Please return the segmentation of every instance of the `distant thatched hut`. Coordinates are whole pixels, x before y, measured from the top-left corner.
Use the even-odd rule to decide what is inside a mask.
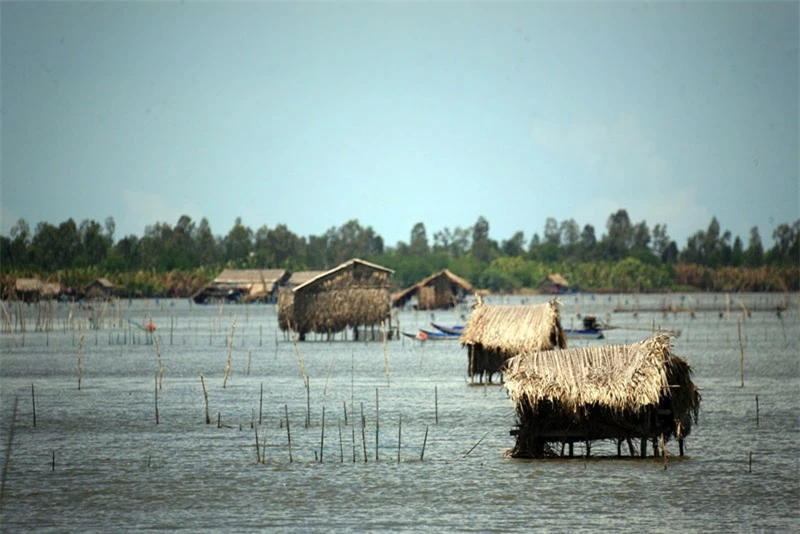
[[[40,297],[40,292],[43,285],[42,281],[38,278],[17,278],[14,284],[12,295],[14,299],[29,302],[38,301]]]
[[[397,307],[404,306],[412,297],[416,296],[418,309],[426,310],[448,308],[452,308],[474,289],[472,284],[448,270],[444,269],[397,293],[392,298],[392,306]]]
[[[84,287],[84,297],[88,300],[102,300],[113,296],[115,289],[114,284],[106,278],[101,277],[94,280]]]
[[[543,294],[561,294],[569,291],[570,286],[566,279],[559,274],[551,274],[539,283],[539,291]]]
[[[273,302],[277,300],[278,289],[289,277],[289,273],[284,269],[224,269],[215,279],[192,297],[195,302],[200,303],[218,300],[233,300],[247,302]]]
[[[285,332],[290,330],[289,323],[292,317],[292,311],[294,303],[294,294],[293,289],[326,272],[327,271],[318,271],[303,271],[293,272],[289,278],[284,284],[279,287],[277,303],[278,309],[278,318],[279,328]]]
[[[516,445],[510,452],[510,456],[526,458],[556,455],[553,445],[561,444],[561,455],[568,443],[571,455],[573,442],[586,442],[588,455],[591,441],[611,439],[617,441],[617,455],[621,454],[622,440],[627,441],[632,456],[635,452],[631,439],[641,439],[640,455],[646,456],[647,440],[652,440],[656,454],[659,440],[665,442],[677,437],[683,455],[683,438],[689,434],[699,412],[700,396],[691,379],[692,371],[688,363],[672,353],[668,334],[658,334],[651,338],[634,344],[537,352],[526,351],[509,360],[505,385],[516,408],[518,427],[512,434],[516,434]]]
[[[288,299],[278,306],[279,324],[283,329],[290,329],[298,333],[301,340],[310,332],[332,335],[349,327],[372,326],[379,325],[390,318],[389,293],[389,276],[394,272],[387,268],[358,259],[353,259],[322,273],[292,289],[293,296],[290,305]]]
[[[468,373],[472,380],[477,376],[481,382],[485,374],[489,383],[494,373],[503,373],[508,359],[524,351],[535,351],[566,347],[567,341],[560,320],[558,305],[555,300],[539,305],[483,305],[480,301],[469,317],[460,340],[461,345],[468,347]]]

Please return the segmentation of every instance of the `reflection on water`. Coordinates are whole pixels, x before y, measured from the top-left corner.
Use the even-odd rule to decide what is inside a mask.
[[[388,374],[382,343],[313,341],[298,344],[310,389],[304,387],[295,346],[278,331],[275,307],[266,305],[200,307],[183,301],[133,301],[103,315],[101,330],[84,329],[84,341],[66,323],[70,309],[56,306],[52,332],[35,332],[32,306],[26,334],[5,332],[0,336],[2,393],[2,458],[6,453],[14,397],[19,398],[2,511],[3,531],[112,530],[182,528],[193,530],[299,529],[313,531],[369,529],[384,530],[546,530],[652,529],[655,524],[695,531],[749,530],[790,531],[800,527],[798,396],[800,387],[797,295],[786,312],[752,311],[748,319],[737,300],[721,313],[715,306],[726,301],[725,295],[692,295],[696,313],[662,313],[662,303],[680,296],[563,296],[562,321],[567,327],[580,314],[593,314],[620,327],[608,332],[607,340],[571,342],[571,346],[637,341],[655,327],[679,331],[674,352],[690,360],[703,396],[700,421],[687,441],[687,459],[670,461],[666,472],[660,461],[599,458],[518,462],[502,456],[512,443],[513,408],[501,386],[468,387],[466,353],[456,341],[416,342],[406,339],[388,342]],[[156,409],[157,351],[138,328],[112,326],[113,317],[151,318],[157,326],[164,372]],[[398,318],[403,331],[429,327],[431,313],[403,311]],[[777,296],[744,295],[745,308],[767,310]],[[435,313],[435,321],[456,325],[466,309]],[[227,385],[223,386],[233,314],[237,316]],[[592,456],[614,455],[614,444],[594,444]],[[255,432],[266,446],[263,464],[257,461]],[[211,424],[206,424],[201,374],[205,380]],[[637,304],[640,312],[612,312],[622,304]],[[741,388],[740,357],[744,346],[744,384]],[[78,349],[83,370],[78,390]]]

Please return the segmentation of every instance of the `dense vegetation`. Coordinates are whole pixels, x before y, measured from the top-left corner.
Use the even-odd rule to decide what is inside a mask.
[[[33,232],[22,218],[12,228],[10,237],[0,236],[3,288],[9,287],[17,277],[36,276],[78,288],[101,276],[109,278],[128,296],[188,296],[225,268],[286,268],[293,271],[327,269],[356,256],[394,269],[397,287],[405,287],[445,267],[478,286],[495,291],[515,291],[535,287],[547,274],[559,272],[577,289],[589,291],[637,291],[698,290],[721,291],[774,291],[799,290],[800,220],[779,225],[773,233],[774,245],[765,251],[757,226],[751,229],[746,246],[740,237],[722,230],[714,217],[706,230],[694,233],[682,249],[669,237],[666,225],[656,224],[651,230],[646,222],[633,223],[623,208],[609,216],[604,234],[598,238],[592,225],[579,226],[574,219],[560,221],[547,217],[541,237],[537,232],[529,241],[521,230],[500,243],[490,238],[488,221],[480,216],[472,227],[443,228],[430,238],[422,221],[412,227],[409,241],[386,247],[380,234],[353,219],[320,235],[298,236],[282,224],[270,229],[265,225],[254,231],[238,219],[225,236],[214,235],[206,218],[198,223],[182,215],[174,226],[161,222],[147,226],[143,237],[128,235],[114,242],[115,222],[110,216],[103,223],[87,219],[77,225],[72,218],[56,226],[40,221]]]

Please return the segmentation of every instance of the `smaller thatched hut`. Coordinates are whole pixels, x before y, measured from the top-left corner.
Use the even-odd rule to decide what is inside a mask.
[[[113,283],[106,278],[100,277],[87,284],[84,288],[84,297],[88,300],[102,300],[112,297],[115,291],[115,287]]]
[[[508,362],[505,386],[516,409],[518,429],[511,432],[516,436],[516,444],[510,452],[511,457],[534,458],[557,455],[554,445],[560,445],[561,455],[568,443],[571,457],[574,442],[585,442],[587,456],[593,440],[615,440],[619,456],[623,441],[627,441],[631,455],[636,454],[632,440],[640,439],[640,456],[646,456],[647,442],[652,440],[656,456],[659,445],[677,437],[683,455],[683,438],[689,435],[699,411],[700,396],[691,379],[692,371],[688,363],[671,352],[669,334],[662,333],[634,344],[570,349],[555,351],[524,351]]]
[[[279,287],[277,303],[278,311],[278,319],[279,327],[282,331],[286,332],[290,330],[289,324],[291,320],[291,316],[294,303],[294,294],[293,289],[321,275],[327,271],[302,271],[292,272],[290,277]]]
[[[395,271],[378,265],[358,259],[352,259],[318,275],[292,289],[293,297],[283,299],[278,308],[279,327],[297,332],[302,341],[309,332],[325,334],[329,336],[350,327],[357,329],[361,326],[367,327],[379,325],[390,318],[389,293],[389,277]]]
[[[43,285],[42,281],[38,278],[17,278],[14,284],[12,293],[13,299],[29,302],[38,301],[40,296],[40,292]]]
[[[537,305],[485,305],[480,300],[469,317],[460,340],[461,346],[468,346],[468,373],[472,380],[477,376],[482,383],[484,374],[490,384],[494,373],[503,373],[508,359],[522,352],[531,351],[547,350],[566,347],[567,342],[565,332],[561,325],[557,300]]]
[[[539,287],[539,292],[543,294],[562,294],[569,291],[570,285],[564,277],[557,273],[548,275],[545,279],[540,282]]]
[[[392,296],[392,306],[401,307],[408,303],[413,297],[417,297],[417,308],[423,310],[452,308],[474,290],[472,284],[448,270],[444,269],[399,292]]]

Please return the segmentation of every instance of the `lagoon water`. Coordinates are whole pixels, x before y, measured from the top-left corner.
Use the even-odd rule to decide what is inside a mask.
[[[674,352],[690,361],[703,397],[699,421],[687,439],[685,458],[670,457],[666,470],[662,460],[616,459],[613,444],[594,444],[589,459],[520,461],[503,457],[513,443],[514,409],[501,386],[469,386],[466,351],[455,341],[415,342],[405,338],[382,342],[309,340],[298,345],[309,388],[304,387],[296,346],[278,330],[275,305],[195,305],[183,300],[122,301],[118,306],[73,311],[76,318],[103,315],[100,328],[79,331],[68,326],[69,305],[55,304],[52,331],[35,331],[35,307],[23,306],[27,330],[0,333],[0,454],[5,466],[0,530],[4,532],[105,532],[173,529],[208,531],[587,531],[797,532],[800,528],[800,328],[797,295],[790,295],[790,308],[779,315],[768,307],[782,295],[695,295],[586,295],[562,297],[562,323],[578,325],[577,313],[593,314],[617,326],[604,340],[570,342],[570,346],[633,342],[646,337],[654,326],[681,332],[674,340]],[[463,323],[467,308],[446,311],[398,313],[400,330],[414,332],[434,321],[446,324]],[[156,323],[160,346],[146,343],[145,332],[118,319]],[[698,310],[696,314],[648,311],[677,300]],[[158,395],[158,425],[155,396],[160,351],[164,373]],[[206,424],[201,374],[207,390],[211,424]],[[256,429],[261,447],[265,441],[264,463],[257,462]],[[612,311],[636,303],[639,314]],[[744,387],[739,369],[744,346]],[[78,352],[83,368],[78,390]],[[226,383],[225,372],[229,353],[231,365]],[[741,304],[754,311],[745,318]]]

